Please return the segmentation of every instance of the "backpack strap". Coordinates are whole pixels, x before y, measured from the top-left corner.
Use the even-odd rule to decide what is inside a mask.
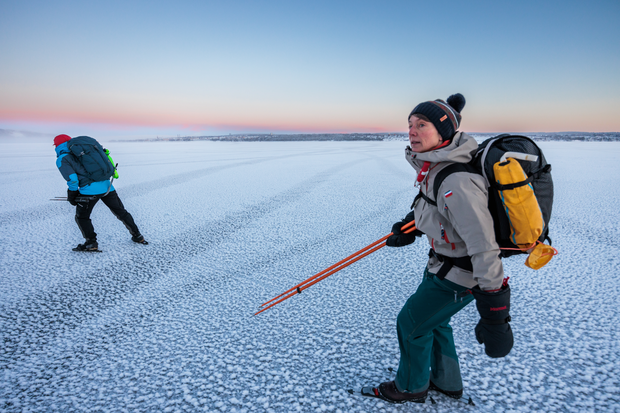
[[[475,167],[467,163],[453,163],[444,168],[438,172],[435,178],[433,188],[433,193],[435,200],[437,200],[438,192],[440,187],[443,182],[450,174],[460,172],[466,172],[473,173],[479,175],[480,174]],[[429,202],[427,198],[423,196],[424,199],[428,202],[435,206],[437,205],[436,201],[433,202]]]
[[[420,198],[424,199],[427,203],[433,206],[437,206],[437,203],[422,193],[421,189],[416,197],[415,196],[414,202],[412,205],[412,207],[414,207],[418,199]]]
[[[421,191],[419,191],[417,195],[415,197],[410,208],[412,210],[414,209],[419,199],[423,197],[423,195]]]
[[[489,140],[488,141],[481,155],[480,154],[481,170],[483,176],[486,180],[487,182],[491,182],[488,177],[486,173],[486,171],[484,167],[486,158],[488,153],[494,142],[505,137],[511,136],[508,134],[501,134]],[[478,156],[479,152],[476,154],[476,158]]]
[[[429,257],[435,257],[439,261],[443,263],[439,271],[434,275],[441,280],[443,280],[451,268],[455,266],[468,271],[473,272],[473,267],[470,256],[458,257],[449,257],[438,253],[431,248],[429,251]]]
[[[522,181],[514,183],[508,184],[503,185],[498,183],[491,183],[491,187],[501,191],[507,190],[511,190],[531,183],[534,179],[534,175],[533,175]]]
[[[531,175],[526,179],[522,181],[510,184],[503,185],[496,182],[490,182],[489,180],[489,185],[494,188],[501,191],[514,189],[531,183],[535,179],[537,179],[543,174],[549,173],[551,170],[551,164],[547,164],[539,169],[531,173]]]
[[[414,199],[412,204],[411,209],[413,209],[417,201],[421,198],[425,200],[429,204],[433,206],[437,206],[436,201],[439,189],[446,177],[453,173],[460,172],[467,172],[474,173],[480,175],[476,168],[469,164],[461,163],[454,163],[449,165],[440,171],[439,171],[434,180],[433,193],[435,200],[431,199],[423,193],[421,189]]]

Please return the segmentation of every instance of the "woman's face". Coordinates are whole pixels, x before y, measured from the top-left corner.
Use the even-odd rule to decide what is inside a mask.
[[[410,146],[413,152],[422,153],[430,150],[441,144],[443,140],[433,124],[430,122],[419,118],[413,115],[409,119],[409,138]]]

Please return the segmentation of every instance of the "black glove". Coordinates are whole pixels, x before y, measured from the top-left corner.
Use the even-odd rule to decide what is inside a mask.
[[[480,344],[485,344],[485,351],[487,355],[493,358],[505,357],[510,351],[514,343],[513,334],[509,322],[511,319],[509,314],[510,306],[510,288],[508,284],[504,284],[499,292],[487,292],[483,291],[477,286],[471,290],[476,301],[476,305],[481,318],[475,329],[476,338]]]
[[[415,240],[416,237],[423,235],[423,233],[417,229],[409,233],[404,233],[401,229],[403,226],[415,219],[413,210],[407,214],[407,216],[403,220],[398,222],[393,225],[391,231],[393,234],[386,241],[386,245],[392,247],[400,247],[412,244]]]
[[[76,199],[79,195],[79,191],[73,191],[68,189],[67,192],[67,199],[70,204],[74,206],[78,205],[77,204]]]

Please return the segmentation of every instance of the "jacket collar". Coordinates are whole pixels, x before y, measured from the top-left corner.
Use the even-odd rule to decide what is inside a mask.
[[[55,147],[55,152],[56,150],[57,157],[64,153],[68,153],[70,152],[68,148],[68,142],[65,142]]]
[[[466,163],[470,161],[478,146],[476,140],[472,137],[462,132],[458,132],[454,137],[449,145],[442,148],[421,153],[413,152],[409,146],[406,149],[406,156],[409,161],[414,167],[421,168],[425,161],[433,163],[445,162]]]

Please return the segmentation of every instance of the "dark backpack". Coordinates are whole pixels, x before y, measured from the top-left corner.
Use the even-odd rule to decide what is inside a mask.
[[[452,164],[441,170],[435,178],[433,189],[434,200],[436,200],[440,186],[445,178],[449,175],[456,172],[468,172],[483,175],[489,184],[489,195],[488,208],[493,218],[496,240],[501,248],[510,248],[501,250],[500,256],[506,257],[527,252],[519,250],[511,240],[511,227],[498,191],[507,190],[521,186],[531,184],[543,216],[544,226],[542,234],[538,239],[541,243],[549,239],[549,222],[551,215],[553,200],[553,184],[551,174],[551,165],[547,163],[541,149],[528,137],[517,135],[503,134],[486,140],[480,144],[476,153],[471,161],[467,164],[459,163]],[[538,161],[518,161],[528,178],[521,182],[510,185],[501,185],[497,183],[493,171],[493,167],[506,152],[519,152],[538,156]],[[436,205],[433,201],[425,197],[427,202]]]
[[[89,183],[109,180],[114,173],[115,169],[105,152],[103,147],[93,138],[86,136],[79,136],[71,139],[68,143],[68,148],[77,160],[83,167],[86,173],[86,178],[91,181]]]

